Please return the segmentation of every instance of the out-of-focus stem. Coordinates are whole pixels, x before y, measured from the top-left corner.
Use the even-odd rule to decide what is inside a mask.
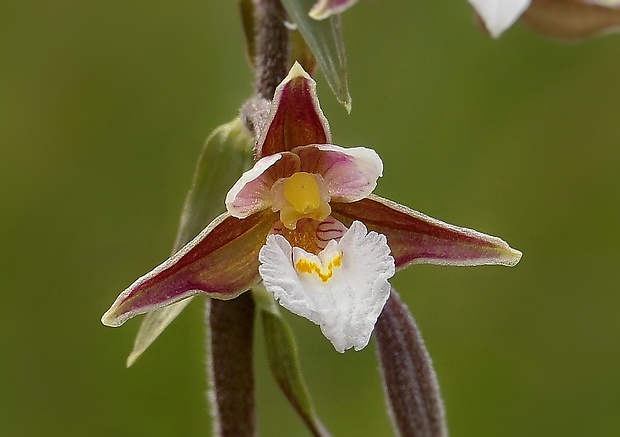
[[[213,419],[213,435],[224,437],[251,437],[256,435],[253,356],[253,334],[255,306],[251,293],[247,292],[230,301],[208,300],[206,311],[208,342],[207,353],[210,388],[211,411]]]
[[[444,437],[448,434],[445,419],[444,408],[435,372],[431,360],[414,319],[407,308],[400,300],[396,291],[392,289],[391,294],[375,326],[375,331],[384,389],[395,430],[403,437]]]
[[[285,78],[288,69],[289,31],[285,25],[286,13],[279,0],[254,0],[256,15],[255,19],[256,33],[256,55],[255,66],[256,82],[255,86],[257,94],[266,99],[271,100],[278,84]]]

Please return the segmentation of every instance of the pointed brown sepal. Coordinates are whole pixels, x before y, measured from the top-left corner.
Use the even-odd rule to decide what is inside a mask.
[[[578,40],[620,31],[620,10],[586,1],[548,0],[533,0],[530,6],[521,18],[524,23],[534,30],[544,35],[561,40]]]
[[[285,80],[276,88],[271,110],[266,126],[262,130],[257,145],[257,157],[259,158],[281,152],[290,151],[296,147],[311,144],[327,144],[331,142],[331,138],[328,123],[320,107],[316,92],[316,85],[314,81],[296,61]]]
[[[413,264],[430,264],[467,266],[495,264],[513,266],[520,260],[522,254],[497,237],[490,236],[470,229],[459,227],[445,223],[378,196],[373,195],[360,201],[351,203],[332,203],[333,216],[348,226],[355,220],[360,220],[370,229],[386,236],[397,268],[403,268]]]
[[[206,229],[174,255],[162,264],[136,281],[118,296],[115,302],[102,318],[102,324],[115,327],[119,326],[131,317],[148,312],[199,293],[218,299],[227,300],[236,297],[258,281],[258,252],[265,243],[266,236],[277,217],[275,213],[267,210],[242,220],[223,214],[214,220]]]

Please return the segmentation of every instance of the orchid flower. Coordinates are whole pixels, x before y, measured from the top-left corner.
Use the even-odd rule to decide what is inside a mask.
[[[468,0],[493,38],[497,38],[522,16],[525,23],[535,30],[552,37],[563,39],[572,39],[588,37],[618,29],[620,25],[620,12],[616,9],[620,8],[620,0]]]
[[[261,284],[285,308],[316,323],[340,353],[351,347],[358,351],[367,345],[377,319],[390,294],[389,280],[397,270],[413,264],[468,265],[498,264],[512,266],[520,260],[521,253],[511,248],[501,239],[441,222],[386,199],[371,194],[383,170],[382,161],[374,151],[365,147],[345,148],[332,144],[329,126],[320,108],[312,78],[296,63],[276,91],[265,127],[261,130],[256,147],[257,162],[231,188],[226,197],[226,211],[177,253],[124,290],[101,319],[107,326],[119,326],[133,316],[148,312],[196,294],[227,300]]]

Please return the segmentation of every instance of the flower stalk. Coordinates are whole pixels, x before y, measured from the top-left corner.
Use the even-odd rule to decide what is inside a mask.
[[[395,429],[402,436],[443,437],[448,435],[443,403],[432,361],[413,317],[407,308],[401,301],[396,291],[392,289],[390,297],[378,319],[376,329],[377,350],[387,405]]]
[[[253,351],[253,335],[255,308],[254,302],[250,293],[245,293],[232,301],[207,300],[206,309],[208,371],[210,380],[209,394],[213,424],[213,435],[224,437],[249,437],[257,435],[256,428],[254,386]]]
[[[255,313],[255,306],[251,293],[245,293],[231,301],[207,300],[205,319],[208,334],[206,348],[211,407],[213,422],[213,435],[224,437],[249,437],[257,435],[256,424],[253,356],[253,336]],[[286,14],[279,0],[254,0],[255,9],[255,89],[258,97],[271,100],[278,85],[284,78],[287,73],[289,35],[284,23]],[[246,120],[260,118],[258,114],[247,114]],[[251,129],[255,135],[259,128],[252,123]],[[262,112],[261,104],[255,110]]]

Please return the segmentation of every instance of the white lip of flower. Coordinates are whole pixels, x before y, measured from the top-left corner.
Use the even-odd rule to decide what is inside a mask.
[[[373,231],[369,232],[361,222],[355,220],[339,241],[331,240],[317,256],[293,246],[281,235],[270,235],[259,254],[259,271],[266,289],[274,295],[281,305],[296,314],[306,318],[320,326],[322,332],[332,343],[337,351],[341,353],[350,348],[360,350],[367,345],[377,319],[390,294],[390,285],[388,281],[395,273],[395,266],[386,237]]]
[[[468,0],[469,2],[483,20],[488,31],[494,38],[498,38],[504,31],[514,24],[517,20],[530,5],[531,0]]]

